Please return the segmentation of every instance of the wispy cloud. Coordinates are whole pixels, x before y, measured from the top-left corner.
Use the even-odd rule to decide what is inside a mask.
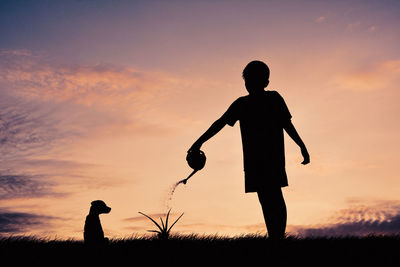
[[[361,23],[362,22],[357,21],[352,23],[347,24],[346,29],[346,31],[350,32],[354,32],[355,31],[360,27]]]
[[[373,32],[377,31],[378,27],[374,25],[373,25],[369,27],[368,28],[368,32],[374,33]]]
[[[28,156],[41,151],[47,151],[53,145],[53,141],[64,137],[57,127],[58,121],[52,115],[52,108],[49,107],[45,108],[35,103],[31,103],[11,97],[5,95],[0,93],[0,154],[3,160],[6,159],[15,159],[15,157]]]
[[[366,91],[377,90],[390,87],[399,79],[400,75],[400,59],[394,59],[392,60],[382,61],[369,66],[363,66],[356,70],[350,71],[335,78],[335,81],[341,88],[350,90],[359,91]]]
[[[372,234],[400,234],[400,203],[391,201],[389,202],[383,202],[371,206],[359,205],[339,211],[336,215],[333,223],[324,225],[308,226],[291,226],[289,230],[302,236],[362,236]]]
[[[52,183],[43,180],[41,176],[35,175],[26,175],[4,174],[0,174],[0,200],[4,199],[27,198],[41,197],[49,195],[56,195],[51,189]]]
[[[0,56],[5,56],[5,58],[8,58],[8,56],[26,56],[30,57],[34,56],[30,50],[24,49],[13,49],[9,50],[7,49],[3,49],[1,50],[0,51]]]
[[[26,97],[62,102],[69,101],[89,106],[97,105],[104,106],[113,106],[118,105],[120,108],[127,105],[144,105],[151,100],[154,101],[161,95],[167,92],[166,88],[170,87],[177,82],[172,76],[161,73],[141,71],[136,68],[103,63],[95,65],[59,65],[48,62],[44,57],[36,56],[28,51],[6,51],[2,50],[0,54],[0,89],[11,91],[15,94]]]
[[[57,218],[49,216],[41,215],[33,213],[17,212],[5,210],[0,210],[0,235],[15,234],[23,234],[31,230],[40,228],[44,228],[50,225],[52,220],[57,219]]]
[[[326,21],[326,17],[325,16],[321,16],[317,18],[314,20],[316,23],[321,23],[325,21]]]

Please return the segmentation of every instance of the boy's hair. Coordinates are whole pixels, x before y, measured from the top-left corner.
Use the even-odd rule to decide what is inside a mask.
[[[264,81],[269,81],[270,71],[268,67],[265,63],[261,61],[255,60],[247,64],[243,71],[242,76],[244,80],[257,80],[264,79]]]

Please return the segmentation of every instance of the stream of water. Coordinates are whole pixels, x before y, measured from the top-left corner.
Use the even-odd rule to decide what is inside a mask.
[[[184,180],[181,180],[171,186],[167,196],[166,205],[167,210],[169,210],[171,207],[170,206],[173,196],[174,193],[176,189],[179,185],[180,184],[185,184],[185,180],[187,179],[182,179]]]

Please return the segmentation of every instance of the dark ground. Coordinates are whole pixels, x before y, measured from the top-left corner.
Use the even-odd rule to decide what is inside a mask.
[[[394,236],[372,236],[360,238],[355,237],[333,238],[300,238],[290,237],[278,243],[274,242],[262,236],[246,236],[231,238],[227,238],[219,236],[178,236],[173,236],[168,240],[159,240],[155,238],[139,238],[111,240],[109,244],[103,247],[92,249],[85,247],[82,241],[69,241],[37,239],[31,237],[17,238],[6,238],[0,239],[0,266],[186,266],[249,266],[253,265],[272,266],[400,266],[400,235]]]

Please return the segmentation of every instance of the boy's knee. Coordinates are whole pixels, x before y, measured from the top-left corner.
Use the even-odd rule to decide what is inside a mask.
[[[280,187],[278,188],[268,188],[257,191],[257,192],[260,202],[263,201],[276,201],[284,198]]]

